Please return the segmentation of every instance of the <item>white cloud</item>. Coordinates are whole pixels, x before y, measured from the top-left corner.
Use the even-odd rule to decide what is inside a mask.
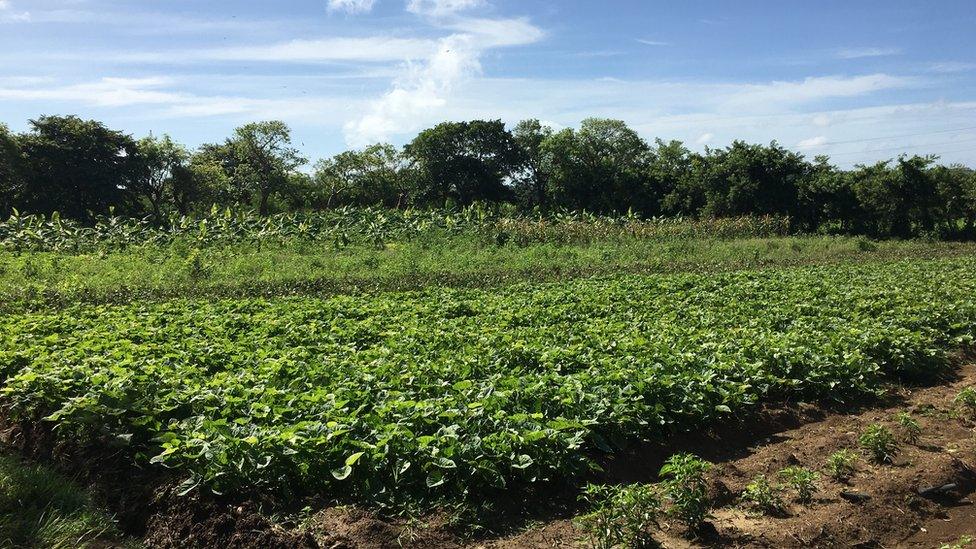
[[[652,40],[648,39],[636,39],[636,41],[642,44],[652,46],[670,46],[671,43],[663,41]]]
[[[8,0],[0,0],[0,23],[6,23],[27,22],[31,20],[31,16],[29,12],[25,11],[21,12],[14,12],[12,3]]]
[[[725,98],[726,106],[732,109],[746,107],[754,109],[772,109],[830,98],[860,96],[887,89],[904,88],[919,84],[915,79],[879,73],[852,77],[837,76],[811,77],[798,81],[777,81],[761,84],[737,86]]]
[[[832,124],[832,119],[828,116],[824,114],[818,114],[811,119],[812,124],[818,127],[826,127]]]
[[[802,140],[797,144],[797,148],[801,150],[817,149],[823,146],[827,142],[827,138],[824,136],[817,136],[815,137],[809,138]]]
[[[420,65],[408,64],[403,75],[395,80],[391,89],[373,103],[367,111],[344,125],[346,140],[350,145],[361,146],[388,139],[392,136],[417,130],[435,114],[443,110],[458,85],[480,74],[481,70],[480,57],[489,49],[529,44],[541,40],[546,33],[525,19],[501,19],[461,18],[443,26],[458,32],[440,40],[437,50]],[[455,0],[454,5],[468,1]]]
[[[888,56],[900,54],[902,50],[900,48],[886,47],[866,47],[862,48],[845,48],[836,51],[836,56],[841,59],[854,59],[872,57]]]
[[[354,14],[361,13],[365,13],[371,11],[375,3],[375,0],[328,0],[328,11],[341,11]]]
[[[714,133],[707,132],[700,135],[694,142],[699,145],[704,145],[710,143],[714,137]]]
[[[958,62],[940,62],[936,63],[929,64],[929,69],[934,72],[943,73],[950,73],[965,72],[973,70],[976,70],[976,63]]]
[[[463,11],[469,10],[484,5],[484,0],[408,0],[406,8],[412,13],[437,17],[448,16]]]
[[[421,58],[429,56],[436,46],[436,42],[428,39],[402,38],[376,36],[359,38],[332,38],[316,40],[297,40],[264,46],[224,48],[201,51],[200,56],[203,60],[304,62],[315,61],[398,61]]]
[[[426,58],[436,51],[438,44],[436,40],[420,38],[402,38],[387,36],[370,36],[366,37],[342,37],[281,42],[258,46],[247,46],[204,49],[105,54],[104,58],[117,62],[135,63],[182,64],[188,63],[231,62],[290,62],[299,63],[356,61],[361,62],[398,62]],[[84,57],[80,54],[69,54],[58,57],[68,59]]]

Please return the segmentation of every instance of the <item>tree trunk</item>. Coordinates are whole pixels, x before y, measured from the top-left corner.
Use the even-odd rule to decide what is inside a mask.
[[[259,210],[259,215],[263,216],[267,216],[269,212],[269,204],[270,192],[262,189]]]

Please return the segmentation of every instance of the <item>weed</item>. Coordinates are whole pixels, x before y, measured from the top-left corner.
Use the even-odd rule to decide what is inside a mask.
[[[868,451],[877,463],[891,462],[898,450],[898,444],[892,432],[887,428],[879,424],[871,424],[864,430],[859,439],[860,446]]]
[[[819,474],[806,468],[797,466],[792,466],[779,471],[779,477],[787,483],[797,494],[797,500],[803,503],[808,503],[812,500],[812,496],[816,489],[816,482],[821,478]]]
[[[783,502],[778,492],[778,487],[771,485],[765,475],[758,475],[746,486],[741,496],[742,501],[746,502],[759,511],[764,514],[774,515],[783,512],[784,508]]]
[[[963,408],[969,416],[976,416],[976,387],[967,387],[958,393],[954,399],[954,404],[958,407]]]
[[[903,441],[909,444],[916,444],[920,438],[921,432],[921,427],[917,420],[907,411],[903,411],[895,415],[895,420],[899,425]]]
[[[658,546],[651,534],[652,528],[657,526],[657,519],[661,509],[661,501],[656,487],[652,485],[609,486],[592,484],[587,486],[582,496],[592,510],[588,513],[577,519],[578,524],[589,535],[592,546],[597,549],[610,549],[616,547],[653,547]]]
[[[710,469],[711,464],[692,454],[686,453],[680,453],[669,458],[660,471],[661,476],[666,479],[663,484],[667,496],[671,503],[669,512],[683,521],[691,532],[696,532],[700,530],[709,514],[711,504],[708,497],[705,473]]]
[[[946,543],[939,546],[939,549],[964,549],[974,543],[974,539],[973,536],[967,535],[962,535],[956,542],[952,543]]]
[[[859,455],[848,449],[843,449],[835,452],[829,456],[826,462],[825,467],[826,472],[832,477],[841,481],[845,481],[851,477],[855,471],[855,465],[859,459]]]

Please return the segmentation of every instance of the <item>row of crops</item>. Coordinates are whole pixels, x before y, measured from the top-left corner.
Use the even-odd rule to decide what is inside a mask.
[[[846,400],[872,395],[889,379],[929,377],[947,365],[949,351],[972,343],[976,328],[976,258],[861,266],[840,266],[714,275],[628,276],[483,291],[442,289],[325,299],[299,298],[172,302],[109,307],[81,306],[61,312],[12,314],[0,317],[0,401],[12,421],[48,421],[59,439],[126,449],[135,463],[163,465],[187,480],[186,489],[201,485],[220,492],[254,490],[272,493],[342,495],[356,501],[392,504],[433,502],[535,487],[546,481],[571,481],[588,472],[600,458],[641,440],[697,427],[740,413],[759,401],[786,397]]]
[[[728,238],[782,236],[792,231],[790,219],[778,217],[754,217],[700,220],[673,218],[640,219],[630,216],[612,217],[570,212],[531,216],[476,205],[458,210],[397,210],[373,208],[345,208],[316,212],[283,214],[263,217],[247,211],[215,210],[203,216],[171,216],[161,222],[104,215],[87,224],[52,216],[15,214],[0,223],[0,249],[17,252],[54,251],[73,253],[120,250],[135,246],[169,244],[178,240],[199,247],[251,243],[257,246],[295,242],[323,242],[340,249],[353,243],[381,247],[386,243],[411,239],[429,233],[472,234],[489,243],[523,245],[535,242],[578,243],[614,238],[664,238],[705,237]]]

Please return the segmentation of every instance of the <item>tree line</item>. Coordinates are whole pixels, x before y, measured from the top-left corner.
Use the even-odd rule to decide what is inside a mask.
[[[171,213],[190,215],[216,205],[255,209],[261,214],[345,206],[426,207],[465,206],[476,202],[509,203],[526,211],[581,210],[604,214],[629,212],[643,217],[662,216],[723,217],[753,215],[789,216],[801,230],[900,237],[928,235],[952,238],[976,238],[976,173],[969,167],[939,165],[935,156],[908,156],[842,171],[822,155],[810,160],[773,142],[767,146],[736,141],[727,147],[693,152],[677,141],[647,142],[623,122],[609,119],[586,119],[579,127],[555,131],[536,120],[524,120],[509,130],[500,120],[449,121],[425,130],[402,148],[385,143],[348,151],[316,162],[310,173],[300,169],[309,162],[292,144],[288,125],[276,120],[243,125],[222,143],[205,144],[192,151],[164,135],[136,139],[99,122],[71,116],[46,116],[30,121],[30,130],[16,135],[0,123],[0,217],[16,210],[85,220],[106,212],[163,219]]]

